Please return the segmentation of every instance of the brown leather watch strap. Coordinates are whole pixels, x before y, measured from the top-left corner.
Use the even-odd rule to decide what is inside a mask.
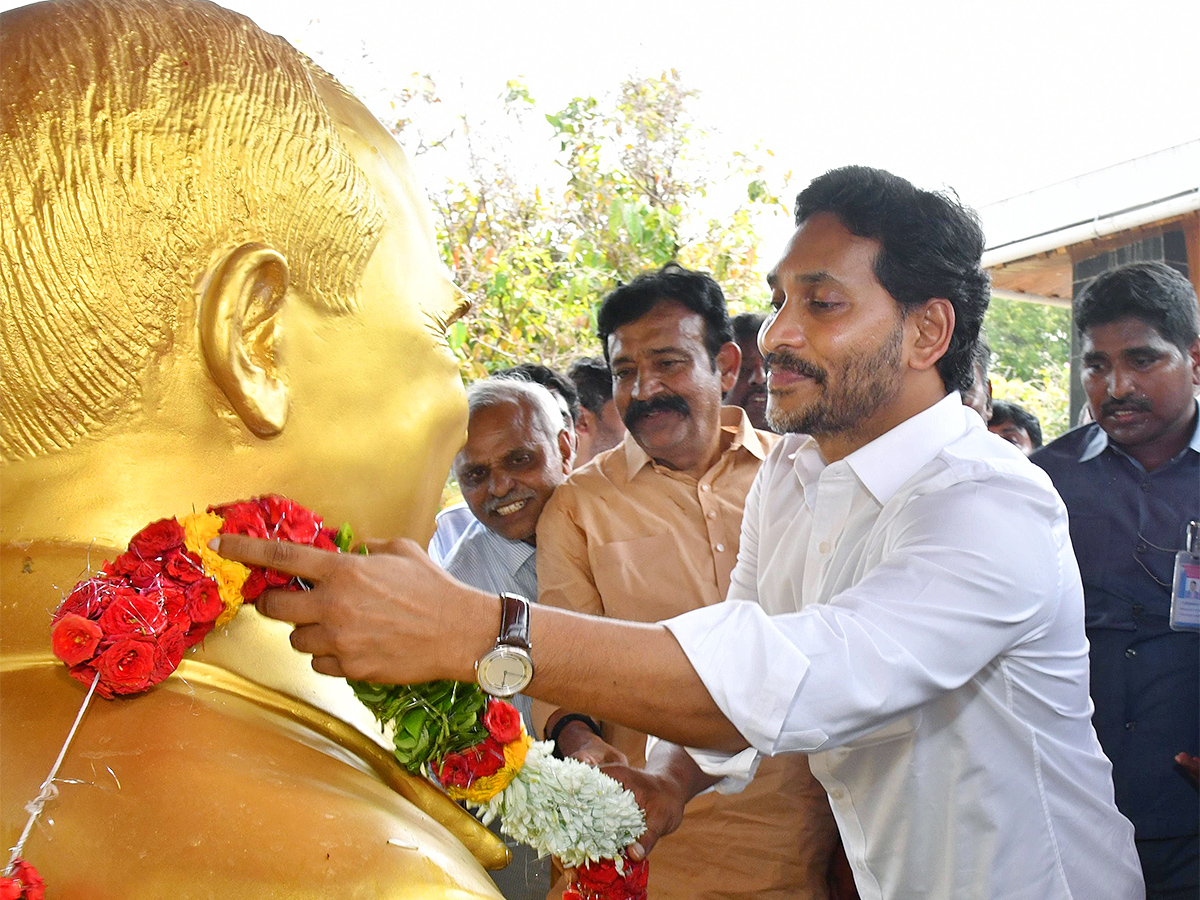
[[[509,593],[500,593],[502,604],[502,615],[498,643],[522,648],[527,651],[531,650],[530,629],[530,602],[520,595]]]

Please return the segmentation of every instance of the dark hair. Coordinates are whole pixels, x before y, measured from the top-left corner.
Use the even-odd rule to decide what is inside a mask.
[[[613,397],[611,370],[602,358],[592,357],[583,357],[574,361],[568,369],[568,375],[577,388],[580,404],[597,416],[601,415],[603,408]]]
[[[1002,425],[1010,423],[1024,430],[1030,438],[1033,449],[1039,449],[1043,443],[1043,437],[1040,422],[1036,415],[1020,405],[1010,401],[993,400],[992,407],[993,411],[989,423],[989,427]]]
[[[510,367],[493,373],[493,377],[506,378],[518,378],[542,385],[552,392],[561,396],[566,402],[572,421],[577,424],[580,414],[580,403],[576,389],[570,380],[558,371],[544,365],[532,363],[526,363]]]
[[[1200,316],[1198,312],[1196,291],[1187,279],[1173,268],[1161,262],[1141,262],[1129,264],[1099,275],[1086,286],[1075,300],[1073,306],[1074,321],[1081,337],[1089,328],[1127,317],[1138,318],[1155,329],[1162,337],[1186,352],[1200,333]]]
[[[984,334],[981,330],[976,341],[976,345],[972,361],[974,366],[979,372],[981,382],[986,383],[989,375],[992,353],[992,349]]]
[[[676,301],[705,319],[705,346],[713,365],[722,345],[733,340],[733,333],[724,295],[719,285],[707,274],[689,270],[675,263],[669,263],[657,271],[641,274],[628,284],[619,286],[604,298],[597,315],[597,333],[604,352],[605,361],[609,361],[608,337],[618,328],[640,318],[662,301]]]
[[[978,333],[990,299],[990,278],[980,265],[985,240],[976,214],[950,195],[919,189],[907,181],[886,171],[858,166],[832,170],[814,180],[796,197],[795,220],[798,226],[815,213],[832,212],[853,235],[880,241],[874,272],[879,283],[905,310],[934,298],[945,298],[954,306],[955,322],[951,343],[936,367],[947,390],[967,391],[973,383],[972,365]]]
[[[731,323],[735,341],[740,342],[755,342],[765,317],[763,313],[746,312],[733,317]]]

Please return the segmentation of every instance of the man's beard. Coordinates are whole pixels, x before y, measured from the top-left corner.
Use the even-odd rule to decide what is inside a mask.
[[[784,349],[769,353],[764,360],[768,371],[786,370],[811,378],[821,392],[816,399],[801,409],[783,410],[777,400],[769,394],[767,420],[773,430],[779,433],[797,433],[821,436],[857,433],[867,419],[896,398],[900,389],[899,369],[903,339],[903,324],[899,322],[878,350],[868,357],[852,356],[842,365],[833,392],[828,387],[828,372]]]

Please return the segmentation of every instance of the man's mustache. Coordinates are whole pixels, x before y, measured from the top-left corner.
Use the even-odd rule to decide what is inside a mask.
[[[1108,416],[1120,411],[1152,412],[1152,404],[1148,399],[1140,397],[1132,397],[1119,399],[1111,399],[1101,404],[1101,415]]]
[[[782,349],[770,352],[764,357],[764,366],[768,373],[772,371],[789,371],[795,374],[811,378],[819,385],[824,384],[827,378],[827,371],[801,358],[790,351]]]
[[[534,497],[534,492],[527,490],[522,490],[514,489],[504,496],[499,498],[491,498],[485,501],[483,505],[483,510],[486,515],[495,515],[498,509],[516,502]]]
[[[683,416],[690,416],[690,407],[685,399],[677,395],[663,395],[646,401],[632,400],[626,410],[623,420],[627,428],[632,429],[636,423],[645,417],[656,412],[676,412]]]

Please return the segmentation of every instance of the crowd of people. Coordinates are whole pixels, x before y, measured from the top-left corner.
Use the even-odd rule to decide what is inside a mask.
[[[472,678],[472,662],[496,641],[497,593],[535,600],[526,641],[534,671],[519,704],[530,732],[624,780],[647,810],[648,830],[633,853],[653,853],[650,897],[943,898],[1195,898],[1198,886],[1200,652],[1196,633],[1170,627],[1174,561],[1200,513],[1200,312],[1189,280],[1162,263],[1130,264],[1094,279],[1074,303],[1091,421],[1043,447],[1039,420],[1018,404],[992,399],[980,329],[989,294],[978,221],[956,201],[877,170],[852,167],[818,177],[797,199],[796,232],[770,276],[772,312],[731,317],[719,284],[673,263],[616,288],[598,308],[599,356],[578,360],[565,376],[538,364],[519,366],[468,386],[468,438],[452,469],[465,502],[442,512],[429,554],[454,581],[437,571],[414,545],[388,558],[330,559],[227,537],[222,553],[285,567],[316,583],[309,595],[268,596],[259,610],[297,624],[292,640],[322,672],[402,682],[437,677]],[[546,897],[552,872],[517,849],[516,862],[496,878],[508,898]],[[354,634],[389,621],[387,649],[366,651]],[[367,590],[353,570],[379,567]],[[447,615],[474,626],[446,632]]]

